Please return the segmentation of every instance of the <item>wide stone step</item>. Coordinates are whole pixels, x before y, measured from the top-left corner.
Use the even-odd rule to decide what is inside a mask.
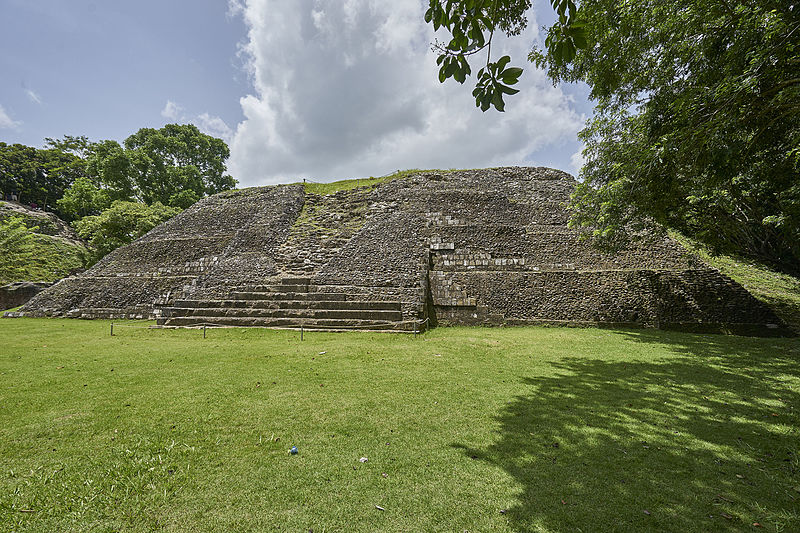
[[[249,317],[203,316],[205,317],[175,317],[158,320],[159,325],[172,326],[196,326],[205,324],[220,326],[253,327],[292,328],[342,330],[376,330],[399,331],[414,331],[414,323],[356,319],[301,319],[283,318]]]
[[[353,319],[383,321],[402,321],[402,312],[394,310],[341,310],[319,309],[269,309],[235,308],[224,309],[220,308],[173,308],[169,313],[169,318],[196,317],[216,317],[220,316],[229,317],[254,318],[331,319]]]
[[[286,277],[281,280],[282,284],[297,285],[309,285],[311,282],[311,278],[307,277]]]
[[[292,284],[286,283],[284,284],[256,285],[239,287],[242,292],[261,293],[305,293],[309,292],[309,284]]]
[[[356,300],[352,301],[340,300],[276,300],[272,299],[262,300],[190,300],[176,300],[172,307],[177,308],[243,308],[266,309],[319,309],[342,310],[381,310],[398,311],[402,308],[399,301],[370,301]]]
[[[344,301],[353,297],[358,299],[359,295],[350,295],[338,293],[300,292],[263,292],[241,291],[231,292],[231,299],[246,300],[322,300],[335,301],[333,300]]]

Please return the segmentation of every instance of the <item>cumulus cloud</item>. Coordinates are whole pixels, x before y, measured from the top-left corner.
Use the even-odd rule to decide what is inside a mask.
[[[570,159],[572,174],[577,177],[581,169],[585,163],[585,158],[583,154],[583,150],[586,146],[581,146],[581,149],[572,155]]]
[[[13,120],[7,113],[4,108],[0,104],[0,129],[10,129],[18,127],[21,123],[21,122]]]
[[[173,122],[190,123],[194,124],[202,132],[215,137],[221,138],[227,142],[230,142],[233,136],[233,131],[223,119],[205,112],[195,116],[190,116],[185,113],[185,108],[172,100],[168,100],[161,112],[162,117]]]
[[[228,0],[228,4],[227,17],[231,18],[235,17],[241,14],[244,10],[244,0]]]
[[[181,117],[183,112],[183,108],[171,100],[167,100],[165,106],[161,112],[161,116],[169,120],[178,121]]]
[[[548,148],[573,138],[583,122],[567,97],[531,65],[524,63],[531,45],[538,38],[536,18],[529,14],[530,28],[517,39],[496,38],[492,48],[498,56],[509,52],[525,71],[518,86],[523,92],[507,99],[506,114],[476,109],[471,94],[474,77],[462,86],[451,80],[440,85],[434,56],[429,47],[435,36],[423,20],[427,0],[396,0],[388,3],[375,0],[237,0],[230,2],[230,11],[243,17],[249,32],[241,46],[254,92],[239,100],[245,117],[232,136],[230,170],[243,185],[285,182],[301,177],[327,179],[384,174],[404,168],[463,168],[526,163]],[[484,58],[476,58],[473,71]]]
[[[233,135],[233,131],[221,117],[213,116],[207,113],[203,113],[197,116],[196,125],[202,132],[215,137],[221,138],[229,143]]]

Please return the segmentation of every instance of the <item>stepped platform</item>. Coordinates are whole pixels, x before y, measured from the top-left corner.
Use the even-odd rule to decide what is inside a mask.
[[[172,305],[163,307],[156,325],[168,327],[182,327],[206,325],[217,326],[323,329],[330,331],[359,329],[364,330],[415,331],[415,321],[404,321],[400,301],[369,300],[367,294],[348,292],[320,292],[310,278],[283,278],[280,283],[238,287],[224,299],[177,299]],[[417,331],[422,328],[417,323]]]

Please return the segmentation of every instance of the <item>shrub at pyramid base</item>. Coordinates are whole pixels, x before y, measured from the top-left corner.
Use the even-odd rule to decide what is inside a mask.
[[[565,204],[576,182],[567,173],[545,168],[501,168],[484,170],[419,173],[372,186],[345,190],[324,196],[306,193],[301,185],[264,187],[225,192],[203,200],[131,244],[113,252],[87,272],[64,280],[39,295],[20,310],[26,316],[158,318],[165,326],[206,324],[341,329],[410,329],[453,324],[511,325],[526,324],[619,325],[753,333],[781,330],[779,318],[736,283],[698,260],[670,238],[631,247],[617,254],[606,254],[577,239],[579,232],[568,228]]]

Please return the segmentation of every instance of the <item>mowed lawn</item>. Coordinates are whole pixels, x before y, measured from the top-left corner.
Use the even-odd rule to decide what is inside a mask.
[[[800,341],[638,330],[530,328],[508,329],[439,328],[423,335],[307,333],[301,343],[298,332],[232,329],[203,331],[121,328],[111,338],[108,321],[3,319],[0,328],[0,531],[602,531],[800,531]]]

